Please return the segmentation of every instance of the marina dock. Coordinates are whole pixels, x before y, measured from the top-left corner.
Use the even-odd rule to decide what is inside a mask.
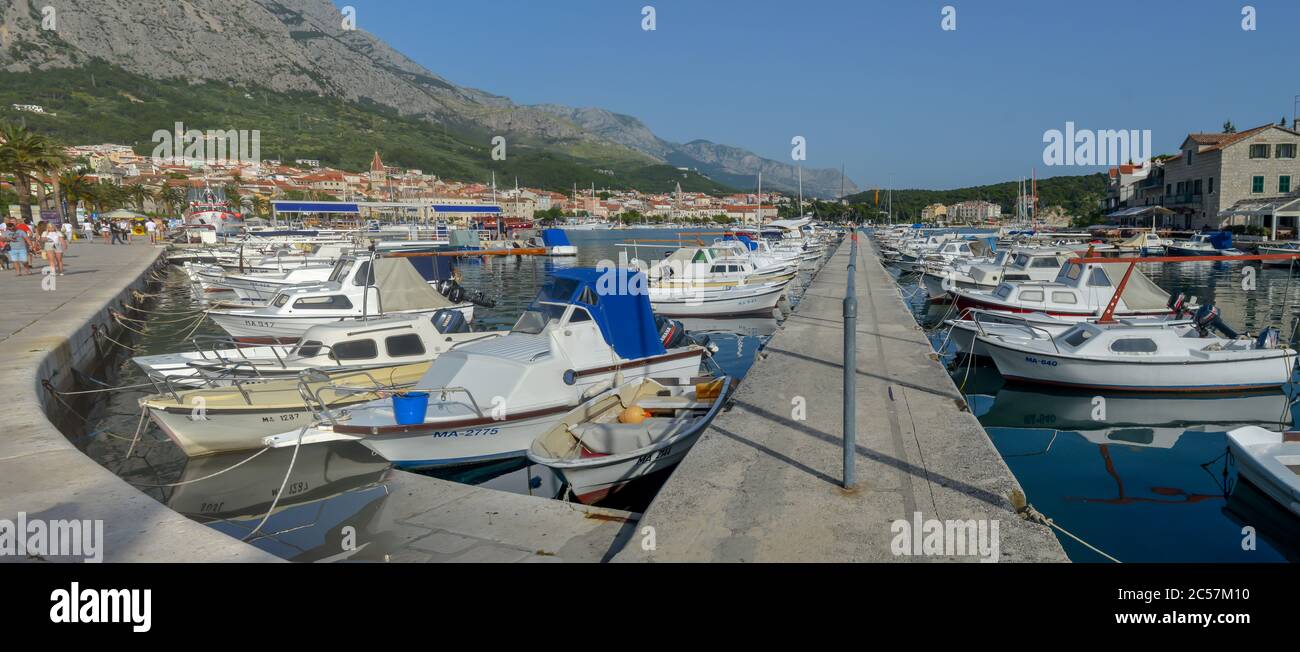
[[[976,561],[979,556],[898,555],[890,549],[896,535],[891,526],[920,519],[998,521],[998,560],[1012,562],[1063,562],[1069,560],[1051,531],[1018,517],[1009,498],[1021,488],[939,362],[932,358],[930,344],[899,297],[897,287],[864,237],[859,244],[856,423],[857,487],[842,489],[843,307],[850,247],[847,238],[821,270],[796,309],[769,343],[735,395],[734,407],[714,421],[644,513],[637,529],[654,528],[653,546],[643,536],[620,552],[615,561],[791,562]]]

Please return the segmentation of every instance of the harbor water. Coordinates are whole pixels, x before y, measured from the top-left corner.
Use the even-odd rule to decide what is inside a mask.
[[[180,270],[170,267],[150,306],[151,316],[139,322],[125,322],[131,337],[112,342],[118,358],[104,378],[90,380],[89,388],[126,388],[103,392],[69,438],[92,458],[176,511],[283,558],[296,561],[386,559],[402,526],[388,515],[405,511],[400,502],[410,499],[402,489],[412,478],[354,441],[302,446],[295,461],[293,448],[246,451],[188,458],[157,428],[141,418],[138,400],[154,391],[130,357],[188,350],[187,338],[196,335],[223,336],[223,332],[198,312],[201,307]],[[483,291],[496,306],[476,309],[476,330],[508,330],[556,269],[620,260],[621,243],[635,241],[660,245],[670,238],[687,244],[712,241],[714,234],[657,229],[568,232],[580,255],[573,257],[486,257],[458,262],[464,288]],[[714,360],[725,374],[742,378],[767,340],[779,328],[781,309],[768,316],[681,319],[689,334],[706,334],[717,349]],[[565,498],[561,481],[547,469],[520,459],[424,472],[435,477],[504,491],[550,498]],[[669,474],[662,473],[642,478],[600,505],[637,512],[645,508]],[[340,555],[336,543],[344,525],[354,528],[357,544],[350,554]],[[788,291],[793,305],[809,281],[811,272],[803,271]],[[644,248],[626,256],[651,260],[662,255],[663,249]]]
[[[1198,396],[1115,394],[1053,390],[1040,386],[1004,383],[992,361],[957,360],[942,322],[956,313],[951,304],[928,302],[918,275],[891,270],[898,278],[900,293],[949,366],[953,379],[1035,507],[1079,539],[1057,535],[1072,560],[1079,562],[1106,562],[1104,554],[1124,562],[1268,562],[1300,560],[1300,529],[1289,513],[1245,482],[1236,487],[1228,470],[1226,431],[1246,424],[1284,430],[1294,422],[1295,383],[1281,391],[1243,395]],[[1236,330],[1254,332],[1266,326],[1279,327],[1285,341],[1294,326],[1291,311],[1300,305],[1300,278],[1287,269],[1224,261],[1197,263],[1139,263],[1139,268],[1165,290],[1219,306],[1226,322]]]

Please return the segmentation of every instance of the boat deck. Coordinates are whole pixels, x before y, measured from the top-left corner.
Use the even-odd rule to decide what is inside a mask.
[[[846,239],[819,273],[798,307],[770,342],[737,391],[734,407],[714,421],[642,516],[638,528],[654,527],[654,549],[642,537],[615,556],[617,561],[799,562],[978,560],[979,556],[905,556],[892,553],[895,520],[931,519],[946,520],[990,519],[998,522],[998,560],[1021,562],[1068,562],[1056,537],[1046,528],[1018,518],[1008,497],[1021,488],[943,368],[931,355],[930,344],[899,297],[896,286],[866,239],[861,239],[858,258],[857,487],[847,491],[842,488],[842,301],[846,286],[849,245]]]

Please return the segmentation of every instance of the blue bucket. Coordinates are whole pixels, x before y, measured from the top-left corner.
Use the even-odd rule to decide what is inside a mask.
[[[392,396],[393,408],[397,425],[416,425],[424,423],[428,405],[429,392],[409,392],[407,393],[397,393]]]

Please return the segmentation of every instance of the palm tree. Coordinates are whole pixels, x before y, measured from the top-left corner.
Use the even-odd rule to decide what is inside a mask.
[[[7,122],[0,122],[0,172],[5,172],[13,175],[15,180],[15,190],[18,196],[22,218],[26,221],[32,219],[30,200],[32,182],[45,168],[48,162],[47,155],[52,148],[46,137],[32,132],[25,127]]]
[[[77,222],[77,209],[81,202],[90,199],[93,191],[92,184],[85,174],[83,170],[74,168],[64,171],[58,178],[58,184],[69,205],[70,219],[75,229],[79,226]]]
[[[177,212],[184,199],[183,193],[177,188],[165,183],[152,195],[156,205],[163,208],[170,214]]]
[[[145,187],[138,183],[134,183],[123,187],[125,200],[139,211],[144,212],[145,201],[151,197],[150,191]]]

